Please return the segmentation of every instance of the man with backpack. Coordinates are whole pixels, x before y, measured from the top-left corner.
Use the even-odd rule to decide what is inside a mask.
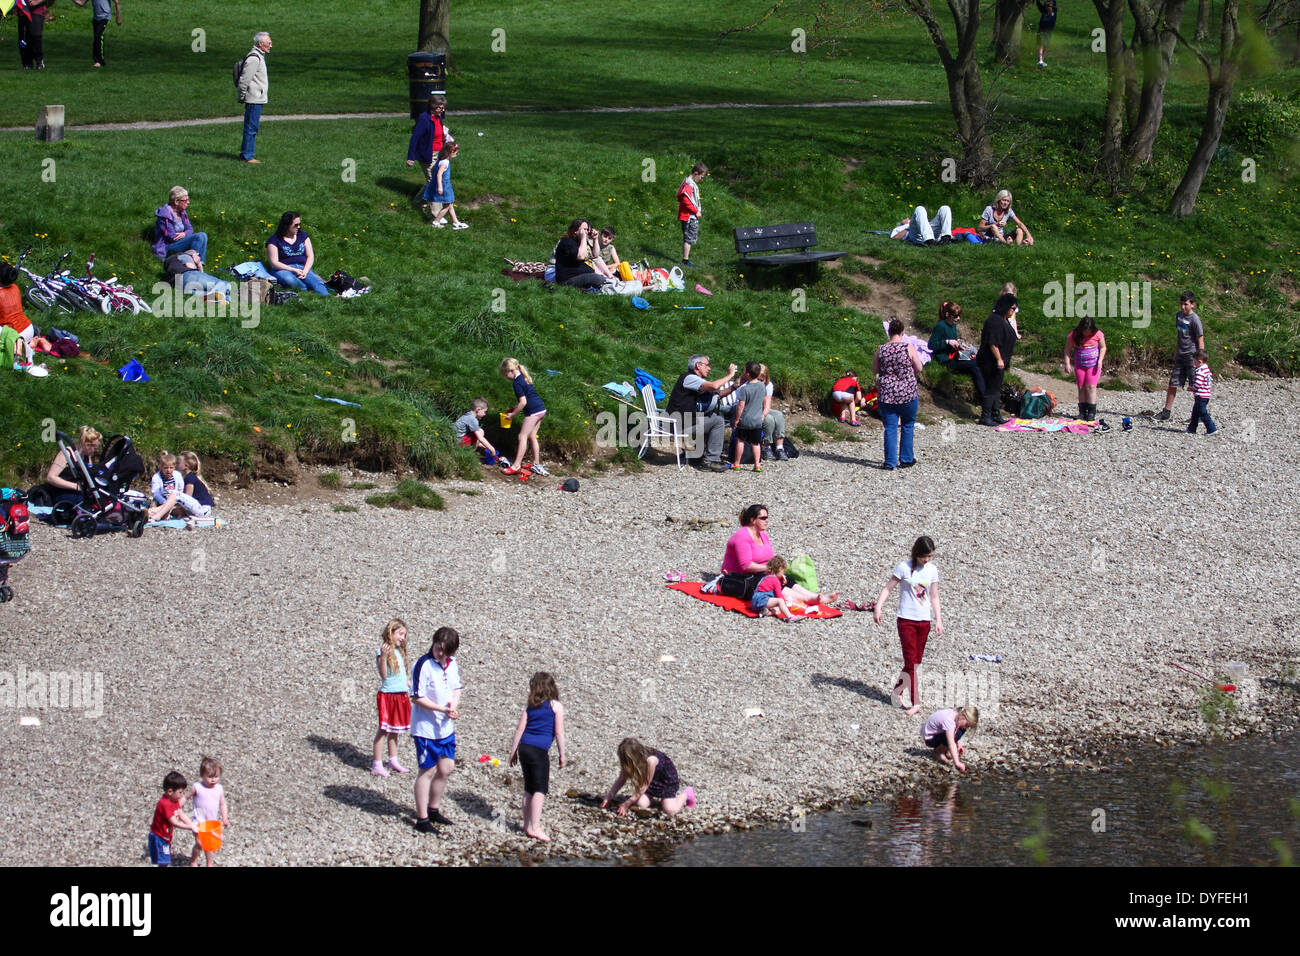
[[[234,80],[239,99],[245,106],[242,142],[240,156],[241,162],[257,165],[260,161],[254,157],[255,138],[259,129],[262,108],[267,102],[269,84],[265,57],[272,47],[272,42],[268,32],[262,31],[255,35],[253,49],[234,67]]]
[[[708,380],[710,361],[707,355],[695,354],[688,361],[688,370],[677,381],[668,398],[666,412],[679,418],[684,434],[694,434],[694,442],[687,445],[687,459],[701,455],[700,447],[704,446],[704,467],[712,471],[722,472],[728,470],[721,460],[726,421],[718,410],[718,398],[733,393],[740,385],[734,380],[737,370],[735,363],[729,366],[727,374],[712,381]]]

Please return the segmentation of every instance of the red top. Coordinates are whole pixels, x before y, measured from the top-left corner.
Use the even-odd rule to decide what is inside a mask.
[[[832,391],[838,391],[847,392],[854,389],[861,390],[860,384],[857,378],[852,376],[839,378],[833,385]]]
[[[14,283],[6,287],[0,287],[0,325],[11,327],[21,335],[32,323],[23,312],[21,296],[18,286]]]
[[[173,826],[170,821],[181,808],[181,802],[172,800],[166,794],[158,800],[150,829],[151,833],[170,843],[173,836]]]
[[[679,201],[679,207],[678,220],[685,222],[693,215],[697,216],[700,212],[698,186],[692,177],[688,176],[682,183],[677,193],[677,197]]]

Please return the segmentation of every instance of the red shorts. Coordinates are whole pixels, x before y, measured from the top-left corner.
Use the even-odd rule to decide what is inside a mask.
[[[409,733],[410,728],[411,710],[410,696],[406,693],[399,693],[377,692],[377,699],[380,727],[381,731],[392,733]]]
[[[471,446],[475,444],[476,438],[474,434],[465,434],[460,440],[459,444],[462,446]]]

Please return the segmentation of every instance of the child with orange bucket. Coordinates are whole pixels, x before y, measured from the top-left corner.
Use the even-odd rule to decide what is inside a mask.
[[[220,782],[222,767],[218,760],[205,755],[201,759],[199,779],[193,787],[192,802],[196,842],[190,858],[190,866],[199,866],[199,854],[203,852],[206,866],[213,866],[213,854],[221,847],[223,828],[229,826],[227,807],[223,786]]]

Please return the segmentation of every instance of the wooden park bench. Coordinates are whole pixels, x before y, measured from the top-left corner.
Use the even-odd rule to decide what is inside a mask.
[[[809,251],[818,244],[814,223],[809,222],[765,226],[735,228],[734,233],[736,250],[741,256],[742,263],[766,266],[779,266],[798,265],[838,259],[847,253],[836,251]],[[782,252],[778,250],[799,250],[791,252]],[[753,253],[767,253],[758,256]]]

